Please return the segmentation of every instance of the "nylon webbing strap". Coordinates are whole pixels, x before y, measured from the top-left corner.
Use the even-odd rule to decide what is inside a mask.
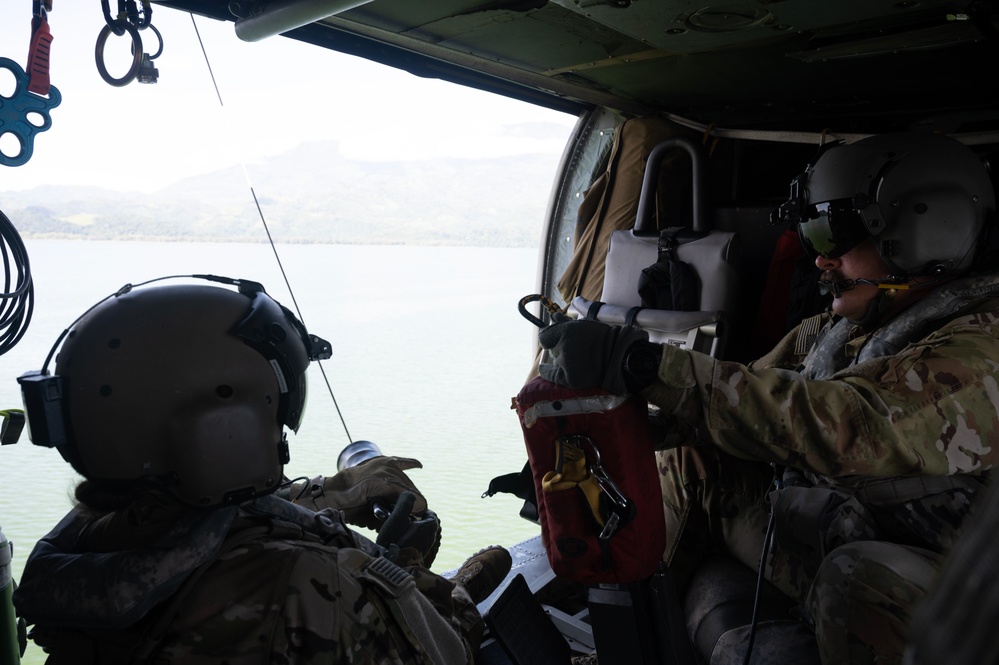
[[[594,320],[598,320],[598,316],[599,310],[603,307],[604,303],[599,301],[596,301],[591,303],[590,307],[589,307],[585,316],[586,319]]]
[[[47,22],[44,16],[35,16],[32,21],[32,36],[29,50],[27,71],[29,78],[28,92],[44,96],[49,94],[51,85],[49,72],[50,62],[50,46],[53,38]]]
[[[854,495],[863,503],[876,504],[905,502],[958,489],[976,492],[982,489],[984,485],[980,480],[967,476],[914,476],[894,478],[862,487]]]

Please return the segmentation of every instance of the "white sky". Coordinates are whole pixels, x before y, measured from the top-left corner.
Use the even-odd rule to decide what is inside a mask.
[[[94,58],[95,44],[104,20],[98,1],[56,0],[48,21],[53,32],[51,78],[64,100],[51,112],[52,128],[37,135],[31,160],[21,167],[0,166],[0,191],[23,190],[43,184],[100,186],[112,189],[152,191],[182,178],[287,151],[303,141],[333,139],[340,141],[342,152],[351,158],[373,160],[415,159],[442,156],[491,156],[528,153],[560,153],[575,117],[435,80],[422,79],[404,72],[281,37],[255,43],[240,42],[231,24],[195,17],[225,105],[220,107],[190,15],[154,6],[152,23],[164,37],[164,51],[154,62],[160,73],[158,84],[111,87],[99,77]],[[25,67],[30,33],[30,1],[3,0],[0,10],[0,54]],[[110,36],[106,49],[107,69],[119,76],[130,64],[127,38]],[[544,139],[519,136],[511,128],[523,122],[554,122],[564,127],[564,134]],[[0,96],[13,95],[14,77],[0,68]],[[141,32],[146,53],[154,50],[155,36],[148,30]]]

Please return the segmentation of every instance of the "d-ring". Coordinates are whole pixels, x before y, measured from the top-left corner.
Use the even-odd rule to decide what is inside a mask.
[[[142,61],[142,42],[138,30],[127,21],[118,19],[106,25],[101,29],[95,48],[95,57],[98,70],[104,81],[113,86],[120,87],[127,85],[136,78]],[[133,62],[127,73],[122,77],[117,79],[110,75],[104,61],[104,51],[108,37],[117,29],[121,29],[128,33],[132,41],[132,47]]]

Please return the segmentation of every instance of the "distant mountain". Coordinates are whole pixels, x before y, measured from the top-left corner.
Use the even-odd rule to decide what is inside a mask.
[[[247,168],[253,189],[272,235],[279,242],[509,246],[537,246],[558,159],[550,154],[478,159],[433,159],[392,163],[355,161],[342,156],[336,142],[311,142]],[[24,237],[56,237],[90,239],[143,239],[259,241],[267,239],[242,168],[238,166],[179,182],[151,194],[117,192],[98,188],[45,186],[26,191],[0,193],[0,206]]]

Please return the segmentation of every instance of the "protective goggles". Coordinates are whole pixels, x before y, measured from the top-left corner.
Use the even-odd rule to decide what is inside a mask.
[[[802,217],[805,221],[798,222],[797,231],[800,241],[807,252],[827,258],[837,258],[848,252],[868,238],[870,234],[859,213],[854,207],[852,199],[839,199],[808,205],[804,208]]]

